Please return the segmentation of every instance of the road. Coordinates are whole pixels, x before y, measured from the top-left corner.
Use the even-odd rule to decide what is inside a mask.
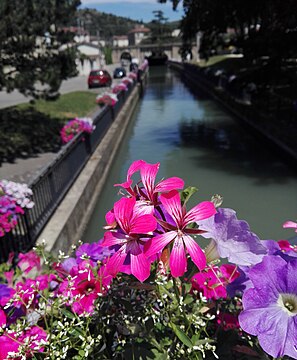
[[[88,90],[87,81],[87,76],[81,75],[64,81],[63,80],[59,93],[63,94],[74,91],[79,91]],[[5,91],[0,91],[0,108],[10,107],[21,103],[25,103],[29,102],[32,98],[26,97],[20,93],[16,90],[10,93],[6,93]],[[113,64],[105,66],[112,76],[114,68],[120,65],[116,64]]]

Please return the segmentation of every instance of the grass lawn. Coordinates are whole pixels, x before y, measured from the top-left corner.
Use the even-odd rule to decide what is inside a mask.
[[[90,112],[96,108],[96,104],[95,100],[97,94],[89,91],[77,91],[61,95],[58,99],[54,101],[36,100],[33,104],[29,103],[23,104],[16,106],[19,110],[31,108],[33,107],[37,112],[40,112],[51,117],[63,119],[68,120],[72,119],[76,117],[86,117]]]

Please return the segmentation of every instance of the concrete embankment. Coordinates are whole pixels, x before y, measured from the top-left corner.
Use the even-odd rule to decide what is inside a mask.
[[[137,84],[119,113],[108,130],[103,139],[74,183],[38,238],[37,243],[45,240],[47,250],[56,253],[60,250],[66,252],[70,249],[71,245],[76,243],[80,240],[86,226],[91,215],[97,200],[104,187],[105,181],[113,162],[114,158],[121,143],[131,118],[133,112],[141,96],[142,88],[146,81],[146,76],[144,76],[142,85]]]
[[[199,88],[204,92],[209,95],[222,105],[226,110],[252,128],[259,134],[274,144],[290,159],[295,163],[297,159],[297,145],[295,137],[297,125],[293,118],[289,122],[282,118],[276,119],[271,119],[264,111],[260,112],[251,105],[246,104],[233,97],[231,94],[216,86],[207,78],[202,69],[195,65],[191,64],[176,62],[169,62],[170,67],[180,73],[183,79],[193,87]]]

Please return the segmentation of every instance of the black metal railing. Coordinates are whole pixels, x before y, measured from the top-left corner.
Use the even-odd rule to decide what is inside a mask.
[[[17,253],[29,251],[34,245],[39,235],[53,213],[79,174],[113,122],[136,85],[135,81],[134,83],[128,86],[128,91],[121,91],[118,95],[118,101],[113,107],[109,106],[104,106],[95,113],[93,120],[95,127],[94,131],[90,134],[79,133],[67,144],[62,149],[52,163],[47,166],[33,181],[28,184],[33,192],[32,200],[36,203],[33,208],[25,211],[24,215],[19,216],[17,226],[3,237],[0,237],[0,262],[6,261],[11,252]]]

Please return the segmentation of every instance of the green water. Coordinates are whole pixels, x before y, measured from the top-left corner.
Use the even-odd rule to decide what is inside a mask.
[[[151,67],[149,81],[143,98],[138,105],[105,187],[104,193],[100,197],[82,240],[86,242],[95,242],[103,236],[104,215],[120,197],[117,193],[119,189],[112,184],[125,181],[127,169],[134,160],[141,159],[151,163],[161,162],[158,180],[163,177],[178,176],[184,179],[187,186],[197,186],[199,190],[194,200],[198,202],[210,199],[213,194],[220,194],[224,199],[222,206],[236,209],[238,218],[247,220],[253,232],[263,239],[285,239],[294,236],[294,231],[281,228],[284,221],[297,219],[297,173],[292,165],[286,164],[278,149],[273,148],[227,113],[215,102],[202,94],[194,95],[186,85],[182,83],[177,75],[169,69]]]

